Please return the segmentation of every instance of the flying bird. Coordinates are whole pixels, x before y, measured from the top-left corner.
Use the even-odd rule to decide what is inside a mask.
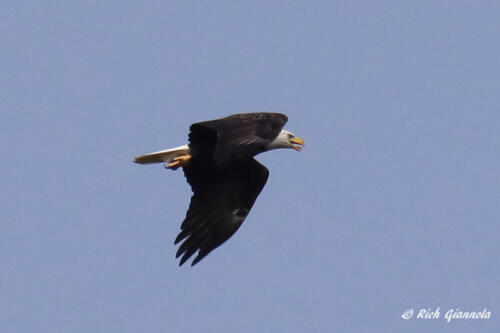
[[[193,192],[186,216],[181,225],[181,230],[175,240],[175,244],[182,242],[177,251],[176,258],[181,257],[179,266],[185,263],[191,256],[197,252],[191,266],[196,264],[213,250],[230,238],[238,229],[249,213],[256,199],[266,183],[269,173],[268,169],[253,158],[256,154],[279,148],[292,148],[299,152],[304,145],[303,140],[283,128],[288,119],[284,113],[242,113],[214,120],[195,123],[190,126],[189,144],[136,157],[134,162],[141,164],[164,163],[165,168],[175,170],[181,166]]]

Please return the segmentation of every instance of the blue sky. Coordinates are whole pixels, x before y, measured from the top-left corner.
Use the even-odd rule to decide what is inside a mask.
[[[0,321],[3,332],[497,332],[500,327],[499,229],[500,209],[500,4],[495,1],[167,1],[4,1],[0,15],[1,52],[0,99],[0,146],[2,154],[0,203]],[[176,265],[174,241],[192,195],[182,173],[131,163],[135,155],[185,144],[190,123],[255,110],[284,112],[290,117],[286,128],[305,139],[307,146],[300,154],[292,150],[267,152],[257,158],[270,169],[270,178],[247,220],[232,238],[193,268]],[[491,320],[403,320],[400,315],[408,309],[436,308],[469,311],[491,310]]]

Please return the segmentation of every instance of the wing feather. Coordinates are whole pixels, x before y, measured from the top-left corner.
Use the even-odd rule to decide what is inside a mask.
[[[224,168],[217,167],[212,164],[202,163],[193,163],[183,168],[185,175],[193,190],[193,194],[186,217],[181,226],[181,230],[174,243],[182,242],[177,252],[176,257],[182,256],[179,265],[181,265],[186,261],[198,250],[198,255],[190,265],[194,265],[214,249],[223,243],[233,235],[242,224],[267,181],[269,171],[252,157]]]

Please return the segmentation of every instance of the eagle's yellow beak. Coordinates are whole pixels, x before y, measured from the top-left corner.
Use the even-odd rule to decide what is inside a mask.
[[[300,151],[305,145],[305,144],[304,140],[299,137],[294,137],[290,139],[289,142],[293,144],[293,149],[297,150],[295,151]]]

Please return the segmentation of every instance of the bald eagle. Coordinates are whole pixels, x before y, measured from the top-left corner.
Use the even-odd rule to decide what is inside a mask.
[[[299,152],[304,145],[304,141],[290,132],[282,129],[288,119],[286,115],[278,113],[245,113],[232,115],[224,118],[192,124],[190,127],[189,144],[171,149],[150,153],[136,157],[134,161],[140,164],[165,163],[165,168],[175,170],[181,166],[193,192],[189,207],[179,233],[175,240],[175,245],[182,241],[175,258],[181,257],[179,267],[197,251],[197,255],[190,265],[196,264],[213,250],[230,238],[242,224],[268,179],[269,170],[253,158],[257,154],[277,148],[292,148]]]

